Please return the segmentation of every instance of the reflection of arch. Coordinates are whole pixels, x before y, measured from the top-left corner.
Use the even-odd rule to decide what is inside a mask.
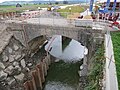
[[[29,48],[32,50],[30,51],[34,51],[33,52],[39,48],[39,46],[43,45],[44,43],[47,39],[47,37],[42,35],[40,36],[38,36],[34,38],[30,41],[28,42]],[[64,41],[64,40],[67,42],[66,45],[69,44],[72,39],[68,37],[62,36],[62,40]],[[63,46],[63,50],[65,47],[67,46]],[[62,43],[64,44],[63,41]],[[68,41],[68,40],[69,40],[70,41]],[[66,40],[67,40],[67,41],[66,41]]]

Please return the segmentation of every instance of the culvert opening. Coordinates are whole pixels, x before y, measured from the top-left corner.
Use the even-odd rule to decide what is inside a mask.
[[[87,48],[77,41],[73,39],[68,38],[63,36],[58,35],[54,35],[50,40],[45,47],[46,52],[55,57],[56,57],[56,58],[52,64],[51,64],[49,69],[48,72],[45,83],[44,84],[43,90],[75,90],[79,89],[79,79],[80,77],[78,71],[79,73],[80,67],[83,63],[83,59],[85,55],[86,56],[88,52],[88,49]]]

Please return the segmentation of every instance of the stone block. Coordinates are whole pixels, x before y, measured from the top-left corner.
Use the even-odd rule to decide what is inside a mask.
[[[5,69],[5,68],[4,64],[0,62],[0,69]]]
[[[19,63],[15,61],[14,63],[13,61],[13,66],[18,66],[19,64]]]
[[[25,67],[26,72],[29,72],[31,70],[27,67]]]
[[[13,62],[15,59],[14,60],[14,55],[10,55],[9,58],[9,62]]]
[[[12,75],[14,70],[14,68],[11,64],[11,66],[7,67],[4,71],[10,75]]]
[[[13,73],[13,75],[17,75],[21,73],[21,67],[17,65],[18,66],[15,66]]]
[[[13,47],[16,52],[19,48],[18,46],[14,44],[14,46]]]
[[[7,78],[8,85],[14,85],[16,82],[14,78],[10,77]]]
[[[22,67],[24,67],[22,68],[26,67],[26,64],[24,59],[23,58],[20,62]]]
[[[13,52],[12,48],[9,47],[8,50],[9,53],[11,54]]]
[[[18,80],[22,81],[24,77],[24,74],[22,72],[21,74],[14,76],[16,80]]]
[[[28,65],[29,67],[32,66],[32,63],[28,63],[27,67]]]
[[[23,57],[26,55],[23,53],[22,56]]]
[[[8,75],[8,74],[3,71],[0,71],[0,81],[2,81],[6,79]]]
[[[17,65],[16,67],[15,65],[15,69],[18,69],[18,71],[21,71],[21,67]]]
[[[20,54],[18,55],[16,55],[15,58],[17,60],[22,57],[21,56]]]
[[[3,56],[3,62],[7,62],[9,60],[8,56],[4,55]]]

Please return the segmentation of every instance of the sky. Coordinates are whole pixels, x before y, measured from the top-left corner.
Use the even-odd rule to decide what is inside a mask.
[[[6,1],[35,1],[33,0],[0,0],[0,3]],[[62,0],[55,0],[58,1],[64,1]]]
[[[0,0],[0,3],[6,1],[34,1],[32,0]]]

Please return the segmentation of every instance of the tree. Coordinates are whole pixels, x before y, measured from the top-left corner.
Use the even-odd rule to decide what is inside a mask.
[[[55,2],[55,4],[59,4],[59,2]]]
[[[68,4],[68,1],[63,1],[63,4]]]

